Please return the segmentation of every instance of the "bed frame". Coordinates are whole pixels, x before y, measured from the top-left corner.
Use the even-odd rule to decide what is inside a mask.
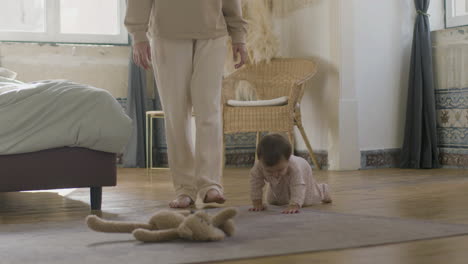
[[[0,155],[0,192],[7,192],[33,190],[90,187],[90,201],[92,210],[100,210],[102,198],[102,186],[116,186],[116,154],[97,151],[84,148],[64,147],[23,154],[5,155]]]

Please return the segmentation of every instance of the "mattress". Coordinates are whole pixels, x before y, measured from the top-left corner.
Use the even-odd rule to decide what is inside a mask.
[[[108,91],[90,86],[71,82],[66,80],[49,80],[26,83],[10,79],[0,77],[0,155],[20,154],[61,147],[78,147],[112,153],[120,153],[128,142],[132,129],[132,122],[120,105]]]

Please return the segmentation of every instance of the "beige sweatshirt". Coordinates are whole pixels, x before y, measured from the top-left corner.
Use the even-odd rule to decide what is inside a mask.
[[[242,16],[241,0],[128,0],[125,20],[124,24],[131,35],[133,39],[134,43],[148,41],[147,32],[150,36],[157,36],[165,38],[192,39],[209,39],[230,35],[234,43],[245,43],[246,23]]]

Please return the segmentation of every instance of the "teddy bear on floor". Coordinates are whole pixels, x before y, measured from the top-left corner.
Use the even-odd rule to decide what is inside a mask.
[[[91,215],[86,218],[86,222],[89,228],[98,232],[117,233],[132,233],[137,240],[144,242],[161,242],[173,240],[181,238],[189,240],[200,241],[217,241],[222,240],[227,236],[232,236],[235,230],[235,226],[232,218],[236,217],[237,211],[235,208],[226,208],[215,214],[211,215],[203,211],[192,213],[189,211],[170,211],[166,210],[158,212],[151,217],[148,223],[124,222],[102,220],[98,216]]]

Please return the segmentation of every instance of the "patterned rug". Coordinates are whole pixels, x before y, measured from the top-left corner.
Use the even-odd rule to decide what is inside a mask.
[[[134,241],[130,234],[105,234],[88,230],[83,221],[46,222],[35,224],[18,224],[0,225],[0,256],[2,264],[19,263],[46,263],[55,264],[110,263],[114,264],[125,263],[195,263],[280,255],[338,249],[353,248],[459,235],[468,234],[468,225],[447,224],[415,220],[323,212],[310,209],[303,209],[302,213],[295,215],[282,215],[279,208],[269,208],[267,212],[257,213],[248,212],[246,207],[242,207],[236,221],[238,231],[235,236],[220,242],[193,242],[177,241],[155,244],[145,244]],[[114,219],[145,221],[150,216],[134,217],[119,216]]]

